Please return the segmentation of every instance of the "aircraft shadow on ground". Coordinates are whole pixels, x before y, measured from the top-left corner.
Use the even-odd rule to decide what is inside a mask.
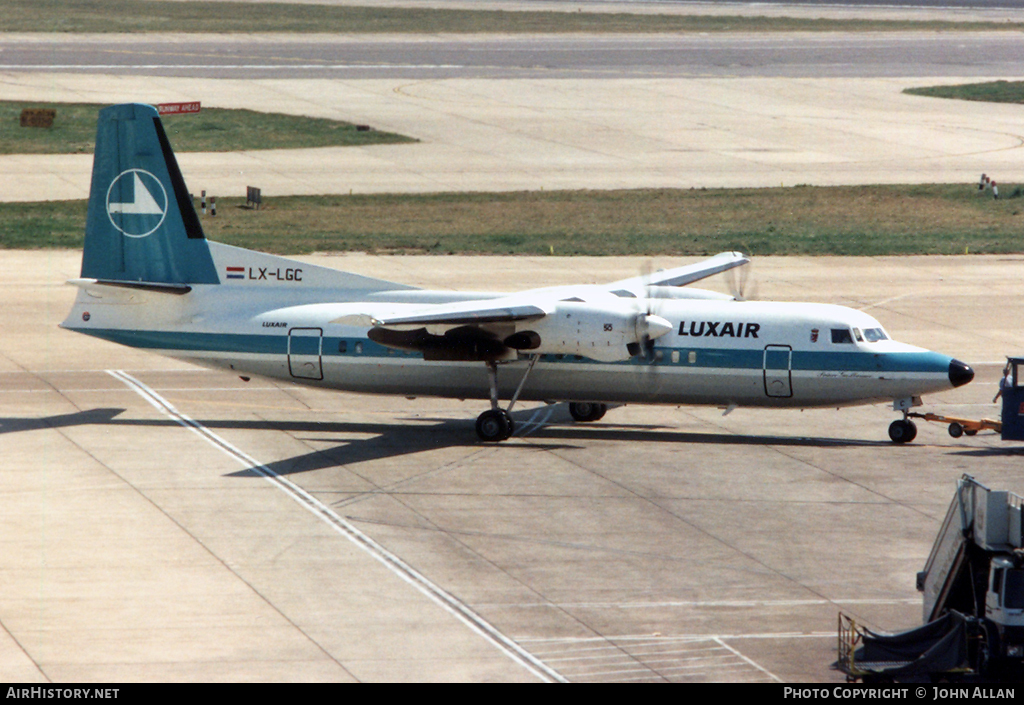
[[[1007,445],[998,447],[976,448],[964,449],[951,452],[951,455],[967,457],[1001,457],[1019,455],[1024,455],[1024,446],[1020,445]]]
[[[264,467],[279,475],[296,474],[345,465],[456,447],[500,448],[503,444],[484,444],[477,440],[472,419],[422,418],[405,419],[397,417],[394,423],[375,423],[336,421],[293,421],[217,419],[196,420],[210,430],[265,430],[295,434],[298,441],[336,445],[268,463]],[[656,443],[681,443],[703,445],[818,447],[892,447],[888,441],[879,441],[679,431],[658,426],[623,426],[602,421],[584,424],[573,423],[563,404],[558,404],[542,424],[533,423],[537,409],[518,410],[512,414],[517,426],[516,436],[505,444],[509,449],[526,446],[532,450],[577,449],[582,441],[615,441],[633,444]],[[69,414],[32,418],[0,418],[0,434],[78,426],[175,427],[181,425],[173,419],[142,419],[118,418],[127,410],[119,408],[99,408]],[[260,473],[254,468],[228,474],[237,477],[250,477]],[[987,449],[967,452],[985,454],[993,452]],[[363,436],[354,439],[335,436]]]

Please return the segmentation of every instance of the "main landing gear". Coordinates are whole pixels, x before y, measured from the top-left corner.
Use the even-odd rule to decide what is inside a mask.
[[[476,422],[476,430],[480,439],[486,442],[499,442],[507,439],[513,435],[515,429],[515,425],[510,413],[529,375],[540,356],[534,354],[507,408],[503,409],[499,405],[497,378],[497,363],[492,361],[487,362],[488,378],[490,390],[491,409],[480,414]]]
[[[573,419],[578,422],[592,422],[601,419],[607,411],[607,405],[602,403],[582,402],[571,402],[569,405],[569,412]]]

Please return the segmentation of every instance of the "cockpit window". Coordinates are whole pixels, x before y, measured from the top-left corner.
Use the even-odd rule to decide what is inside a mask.
[[[866,342],[877,342],[883,340],[887,340],[888,338],[883,329],[879,328],[874,328],[870,329],[866,329],[863,331]]]
[[[1004,606],[1009,609],[1019,609],[1024,608],[1024,574],[1024,570],[1016,569],[1011,569],[1006,571],[1004,595],[1005,595],[1005,601]]]
[[[850,329],[831,329],[831,335],[832,343],[847,344],[852,344],[853,340]]]
[[[857,342],[864,342],[864,339],[859,328],[853,328],[852,330],[855,338]]]

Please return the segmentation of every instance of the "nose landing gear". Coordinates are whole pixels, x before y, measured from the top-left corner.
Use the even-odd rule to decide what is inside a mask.
[[[917,415],[910,411],[914,407],[922,405],[921,397],[914,396],[893,400],[893,410],[903,412],[903,418],[895,421],[890,424],[888,431],[891,441],[898,444],[903,444],[913,441],[917,434],[917,427],[910,418]]]
[[[905,418],[891,422],[888,431],[889,437],[895,443],[901,444],[913,441],[917,434],[917,428],[913,421]]]

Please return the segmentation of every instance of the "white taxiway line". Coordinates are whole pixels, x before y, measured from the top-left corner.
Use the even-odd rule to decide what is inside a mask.
[[[201,437],[215,447],[235,459],[246,468],[256,472],[347,539],[381,563],[396,575],[453,615],[504,653],[544,682],[568,682],[566,678],[528,652],[477,614],[467,605],[434,583],[344,519],[300,487],[276,473],[201,424],[178,411],[172,404],[142,382],[120,370],[105,371],[129,387],[160,412]]]
[[[713,641],[723,647],[742,660],[765,674],[775,681],[781,683],[783,681],[775,675],[757,663],[723,641],[716,637]]]

